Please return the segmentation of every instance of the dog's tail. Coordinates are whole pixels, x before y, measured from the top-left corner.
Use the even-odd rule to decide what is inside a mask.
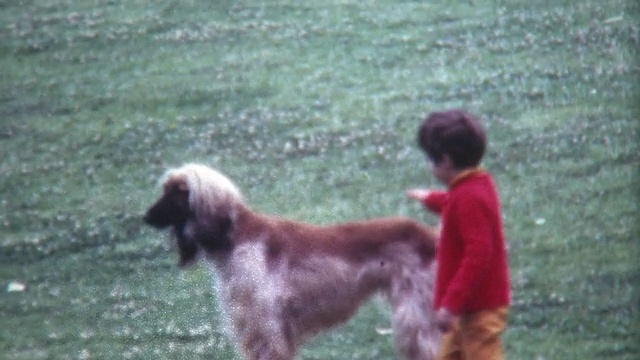
[[[389,296],[393,311],[392,319],[394,334],[395,347],[407,360],[430,360],[436,358],[441,331],[436,327],[435,312],[432,305],[434,281],[435,261],[427,266],[420,264],[413,266],[404,267],[400,273],[394,278]]]

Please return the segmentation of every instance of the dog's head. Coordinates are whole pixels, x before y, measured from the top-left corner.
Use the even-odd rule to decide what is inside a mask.
[[[231,249],[232,245],[230,238],[233,220],[237,209],[242,203],[240,192],[226,177],[211,169],[201,165],[191,164],[169,171],[165,176],[163,182],[163,195],[149,208],[144,217],[144,222],[160,230],[171,226],[177,242],[180,258],[179,265],[183,266],[193,263],[201,250],[211,254]]]

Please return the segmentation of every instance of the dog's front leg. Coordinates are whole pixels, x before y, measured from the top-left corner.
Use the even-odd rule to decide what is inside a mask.
[[[262,339],[254,341],[254,342],[244,349],[244,359],[249,360],[294,360],[295,356],[295,352],[290,346],[286,346],[281,340],[275,339],[270,339],[266,337],[262,337]]]

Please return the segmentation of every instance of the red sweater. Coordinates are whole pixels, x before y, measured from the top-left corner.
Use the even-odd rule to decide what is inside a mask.
[[[479,170],[463,173],[450,184],[447,192],[433,192],[422,202],[426,208],[441,215],[441,237],[438,247],[434,308],[445,308],[456,315],[507,306],[510,302],[510,283],[506,247],[503,231],[498,194],[491,176],[486,172]]]

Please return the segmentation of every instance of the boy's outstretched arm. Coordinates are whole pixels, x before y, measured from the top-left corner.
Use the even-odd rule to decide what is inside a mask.
[[[406,191],[406,196],[411,199],[419,201],[424,206],[429,210],[435,213],[440,213],[446,204],[448,200],[448,193],[445,191],[432,190],[428,189],[414,188],[416,189],[410,189]]]

